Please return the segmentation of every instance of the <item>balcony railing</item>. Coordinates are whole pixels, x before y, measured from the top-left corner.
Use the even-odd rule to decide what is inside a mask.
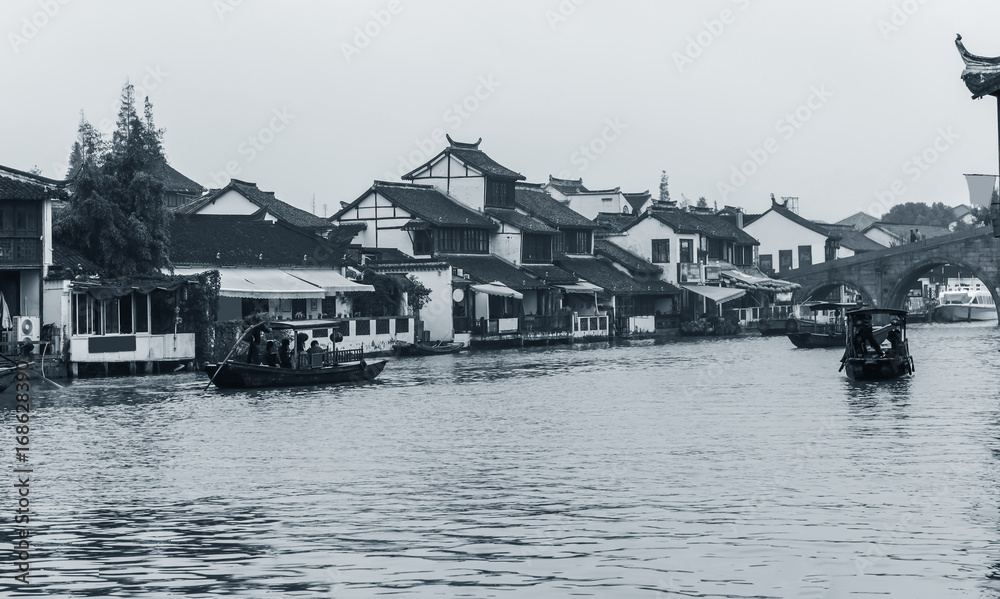
[[[42,258],[42,243],[40,239],[36,238],[20,238],[2,237],[0,240],[0,264],[41,264]]]
[[[528,315],[521,317],[520,322],[521,330],[527,332],[569,332],[572,328],[572,314],[557,314],[555,315]]]

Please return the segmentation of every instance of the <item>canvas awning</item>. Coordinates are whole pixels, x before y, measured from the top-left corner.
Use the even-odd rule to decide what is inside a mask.
[[[333,295],[339,292],[373,292],[375,288],[371,285],[357,283],[348,279],[332,269],[286,269],[285,273],[321,288],[325,291],[326,295]]]
[[[584,281],[578,281],[577,283],[571,284],[559,284],[554,286],[564,290],[570,293],[582,293],[591,294],[597,292],[603,292],[604,289],[591,283]]]
[[[714,286],[694,285],[683,284],[682,287],[687,290],[707,298],[718,303],[726,302],[743,296],[747,290]]]
[[[481,293],[505,297],[509,297],[517,299],[523,299],[523,294],[508,287],[497,281],[487,284],[472,285],[470,288],[475,291]]]
[[[311,298],[322,299],[327,295],[324,289],[275,268],[217,268],[220,274],[220,296],[227,297],[265,299],[307,299]],[[175,269],[176,274],[195,274],[209,269]]]

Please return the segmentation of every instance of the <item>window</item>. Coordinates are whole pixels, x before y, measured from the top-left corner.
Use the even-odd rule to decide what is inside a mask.
[[[489,247],[488,231],[484,229],[440,229],[438,233],[438,250],[442,252],[469,253],[488,253]]]
[[[836,253],[839,246],[839,242],[835,240],[831,239],[827,239],[825,246],[825,260],[828,261],[836,259]]]
[[[773,269],[772,254],[762,254],[759,258],[759,267],[762,272],[769,274],[773,274]]]
[[[486,206],[506,207],[514,207],[514,181],[497,180],[487,177],[487,185],[485,203]]]
[[[552,239],[551,235],[529,234],[525,233],[522,237],[522,255],[521,259],[523,263],[552,263]]]
[[[792,269],[792,250],[779,250],[779,271],[782,272]]]
[[[670,261],[669,254],[670,256],[669,249],[670,249],[669,240],[652,240],[652,263],[669,263]]]
[[[135,312],[136,332],[141,333],[149,333],[149,302],[147,294],[135,293],[135,304],[136,308]]]
[[[564,252],[568,254],[591,254],[591,230],[567,229],[564,232]]]
[[[694,262],[693,255],[692,240],[688,239],[681,239],[679,245],[680,245],[679,260],[682,263],[690,263]]]
[[[812,265],[812,249],[811,245],[804,245],[802,246],[798,246],[799,266],[800,268]]]
[[[413,251],[415,256],[426,255],[431,255],[433,251],[433,238],[430,230],[418,230],[413,232]]]
[[[120,324],[119,329],[122,334],[131,334],[134,332],[133,327],[133,298],[132,293],[121,298],[119,306],[119,320]]]

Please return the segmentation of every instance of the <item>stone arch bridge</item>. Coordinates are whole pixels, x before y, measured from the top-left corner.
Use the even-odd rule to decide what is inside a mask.
[[[800,302],[809,298],[822,299],[830,292],[842,285],[856,289],[870,305],[885,308],[904,308],[909,289],[915,286],[918,279],[934,268],[948,264],[956,266],[981,280],[990,291],[1000,313],[1000,240],[993,238],[993,227],[982,227],[976,229],[937,237],[922,241],[865,253],[779,273],[778,278],[800,284],[802,288],[794,292],[794,302]]]

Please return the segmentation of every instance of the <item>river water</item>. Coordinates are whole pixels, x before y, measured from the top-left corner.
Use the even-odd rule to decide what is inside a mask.
[[[31,584],[15,583],[14,555],[0,551],[0,595],[14,597],[669,597],[1000,597],[1000,333],[994,324],[912,325],[910,342],[918,370],[913,378],[883,384],[854,384],[837,371],[839,350],[795,350],[784,337],[564,346],[392,360],[377,383],[364,386],[239,392],[204,391],[206,377],[197,374],[77,381],[60,390],[31,388]],[[0,474],[0,512],[10,532],[15,508],[13,397],[3,397],[1,434],[8,474]]]

